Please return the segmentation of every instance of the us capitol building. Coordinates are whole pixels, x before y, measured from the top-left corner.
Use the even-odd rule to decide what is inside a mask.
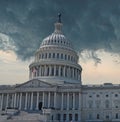
[[[68,121],[77,122],[120,122],[120,84],[116,85],[110,83],[106,83],[99,85],[82,85],[81,79],[81,75],[82,69],[78,62],[79,57],[73,47],[69,40],[63,35],[62,30],[62,26],[60,14],[58,20],[55,24],[55,28],[54,32],[43,40],[39,48],[36,52],[34,61],[29,65],[29,81],[22,84],[12,86],[8,86],[4,85],[0,86],[0,122],[70,122]]]

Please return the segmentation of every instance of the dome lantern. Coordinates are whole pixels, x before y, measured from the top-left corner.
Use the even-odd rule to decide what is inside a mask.
[[[63,25],[61,22],[61,14],[59,12],[58,17],[58,21],[59,22],[55,23],[55,29],[54,33],[61,34],[62,34],[62,30],[61,32],[62,28],[62,24]]]

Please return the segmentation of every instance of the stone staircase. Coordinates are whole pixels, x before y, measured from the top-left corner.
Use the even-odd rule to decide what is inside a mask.
[[[20,111],[19,114],[11,115],[10,114],[0,115],[0,122],[44,122],[45,120],[45,116],[43,114],[36,112],[32,112]]]

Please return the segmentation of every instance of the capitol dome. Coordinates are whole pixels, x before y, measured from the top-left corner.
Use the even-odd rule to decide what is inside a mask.
[[[47,37],[43,39],[42,44],[41,42],[40,48],[36,51],[35,55],[35,59],[33,63],[31,63],[29,67],[30,71],[30,79],[38,79],[46,82],[55,84],[68,83],[80,83],[81,85],[81,73],[82,69],[80,65],[78,63],[78,56],[69,40],[63,35],[62,30],[62,24],[59,17],[59,19],[57,23],[55,23],[55,29],[53,33]]]
[[[58,46],[58,45],[64,47],[68,48],[73,49],[73,47],[71,43],[70,44],[70,40],[69,42],[68,39],[63,35],[61,30],[62,26],[62,23],[55,23],[55,29],[54,33],[53,33],[44,39],[40,46],[41,49],[42,47],[51,45]]]

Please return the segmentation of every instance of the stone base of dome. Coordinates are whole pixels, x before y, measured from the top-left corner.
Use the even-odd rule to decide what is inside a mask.
[[[68,83],[73,84],[80,84],[81,86],[81,81],[73,79],[62,77],[51,77],[53,76],[49,77],[51,76],[47,77],[43,76],[44,77],[35,77],[32,79],[38,79],[45,82],[53,84],[63,84],[67,83],[70,84]]]

